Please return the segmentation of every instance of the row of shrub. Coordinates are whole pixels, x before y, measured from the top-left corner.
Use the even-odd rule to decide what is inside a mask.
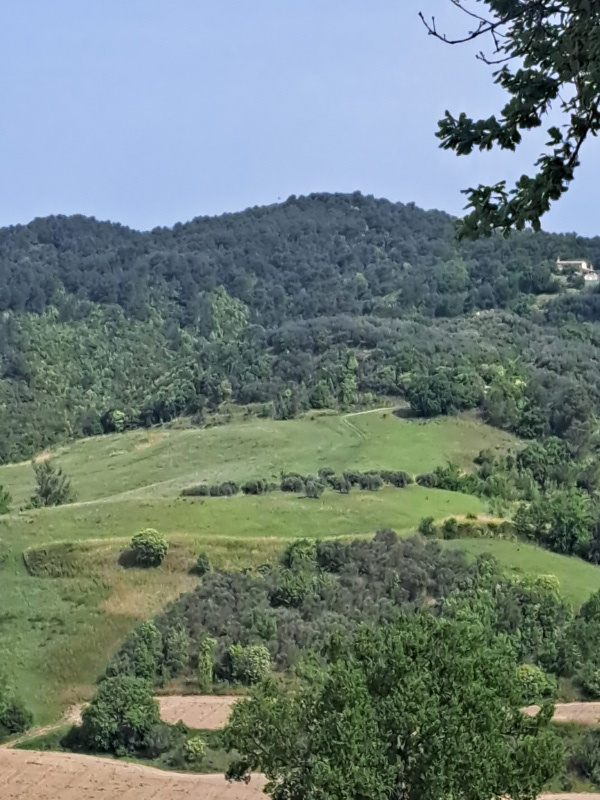
[[[496,522],[492,521],[485,522],[479,521],[475,515],[468,514],[466,520],[459,520],[454,517],[449,518],[437,526],[433,517],[424,518],[419,522],[418,532],[422,535],[427,537],[448,540],[467,538],[493,538],[512,539],[517,538],[514,523],[507,521]]]
[[[233,481],[226,481],[222,483],[213,485],[201,484],[185,488],[181,492],[181,497],[224,497],[235,496],[241,492],[248,495],[258,495],[277,490],[279,488],[277,484],[260,479],[256,480],[250,480],[241,485]]]
[[[364,472],[348,471],[336,476],[334,469],[319,469],[317,476],[300,474],[295,472],[283,473],[279,485],[263,479],[250,480],[241,485],[231,481],[213,485],[201,484],[185,488],[181,492],[182,497],[233,496],[242,493],[249,495],[261,495],[279,489],[283,492],[303,494],[309,497],[319,497],[327,486],[337,492],[347,494],[354,488],[371,491],[378,491],[385,483],[400,489],[414,482],[413,478],[405,471],[373,470]]]

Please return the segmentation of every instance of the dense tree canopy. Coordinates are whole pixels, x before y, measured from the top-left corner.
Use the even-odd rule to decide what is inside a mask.
[[[326,797],[378,800],[401,797],[411,800],[437,800],[448,797],[476,800],[499,797],[534,798],[561,766],[561,750],[549,727],[552,705],[531,721],[520,712],[522,699],[513,655],[506,641],[491,639],[483,627],[420,614],[374,629],[360,629],[351,644],[333,641],[328,665],[291,693],[267,683],[253,693],[250,700],[234,707],[229,727],[229,743],[240,755],[228,773],[237,778],[258,770],[269,778],[267,792],[277,800]]]
[[[495,66],[494,79],[510,96],[499,115],[474,121],[463,112],[456,118],[448,111],[439,125],[439,136],[443,147],[462,155],[471,153],[474,148],[489,150],[496,147],[515,151],[525,132],[549,123],[547,148],[536,163],[537,170],[533,177],[523,175],[512,190],[507,190],[505,179],[492,186],[481,186],[467,190],[469,213],[461,224],[461,234],[468,238],[476,238],[498,229],[507,233],[513,229],[521,230],[529,223],[535,231],[540,229],[540,219],[567,189],[580,162],[580,151],[586,139],[600,131],[600,7],[588,0],[452,0],[453,4],[467,15],[471,27],[464,37],[450,43],[487,39],[488,52],[481,52],[480,59]],[[452,41],[438,30],[434,19],[426,23],[430,32],[447,42]],[[557,120],[554,112],[557,106],[560,112]]]
[[[450,412],[477,405],[492,423],[527,436],[554,433],[574,443],[587,442],[594,427],[589,415],[600,412],[600,379],[596,366],[600,342],[594,323],[600,316],[600,295],[595,291],[572,291],[574,277],[557,271],[557,257],[580,257],[600,262],[600,240],[523,232],[506,241],[500,236],[457,244],[451,217],[354,194],[291,198],[284,203],[143,233],[81,217],[54,217],[0,230],[0,461],[19,460],[68,437],[93,435],[168,421],[184,413],[200,424],[206,412],[228,401],[256,405],[257,410],[286,420],[306,408],[348,407],[380,395],[414,398],[417,413]]]

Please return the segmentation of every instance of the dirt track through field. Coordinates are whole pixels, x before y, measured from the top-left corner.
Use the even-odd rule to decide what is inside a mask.
[[[97,757],[46,752],[34,752],[0,749],[0,774],[2,778],[1,800],[97,800],[257,800],[266,798],[261,789],[264,783],[260,776],[253,776],[249,784],[226,782],[222,774],[204,775],[164,772],[153,768]]]
[[[253,775],[249,783],[227,782],[221,774],[205,775],[165,772],[148,767],[98,757],[45,752],[33,752],[5,749],[0,749],[0,774],[2,778],[2,800],[105,800],[266,800],[262,788],[265,782],[260,775]],[[600,794],[549,793],[540,795],[539,800],[600,800]]]
[[[556,722],[570,722],[582,725],[595,726],[600,720],[600,702],[572,702],[570,703],[557,703],[553,720]],[[530,716],[535,716],[539,710],[539,706],[533,705],[523,709],[524,712]]]
[[[13,750],[6,746],[0,749],[0,774],[2,778],[1,800],[117,800],[241,800],[258,800],[266,797],[262,791],[264,780],[260,775],[254,775],[249,784],[227,782],[222,774],[201,775],[197,774],[169,772],[113,759],[62,753]],[[226,724],[232,704],[241,698],[228,696],[167,696],[158,698],[163,719],[171,724],[181,720],[189,727],[205,729],[218,729]],[[572,722],[584,725],[594,725],[600,721],[600,702],[583,703],[557,703],[554,719],[558,722]],[[540,795],[539,800],[600,800],[600,793],[547,793]],[[539,710],[539,706],[530,706],[523,711],[533,716]]]
[[[223,728],[227,724],[232,704],[242,698],[229,696],[166,696],[157,698],[160,706],[161,719],[170,724],[174,724],[181,720],[188,727],[197,729],[212,730]]]
[[[241,697],[227,696],[191,696],[167,696],[158,698],[161,716],[164,721],[173,724],[181,720],[186,725],[191,728],[213,730],[226,726],[232,705]],[[557,722],[569,722],[591,726],[600,723],[600,702],[572,702],[568,703],[557,703],[553,720]],[[539,711],[539,706],[533,705],[523,709],[524,713],[533,716]]]
[[[600,800],[600,793],[578,793],[572,792],[570,793],[544,793],[539,795],[538,800]],[[239,800],[242,800],[241,796]]]

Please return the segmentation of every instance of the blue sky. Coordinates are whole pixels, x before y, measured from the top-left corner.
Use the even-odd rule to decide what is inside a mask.
[[[489,68],[474,59],[474,48],[451,48],[428,37],[417,15],[419,10],[435,16],[451,30],[458,31],[465,22],[448,0],[147,0],[3,0],[0,33],[0,226],[54,213],[83,213],[145,229],[262,204],[313,191],[359,191],[458,214],[464,203],[460,188],[518,175],[531,168],[544,137],[532,136],[521,154],[485,154],[462,159],[438,149],[436,122],[447,108],[477,116],[495,112],[503,95],[492,83]],[[583,165],[572,189],[545,221],[546,229],[600,235],[600,221],[595,206],[595,176],[600,174],[600,146],[593,140],[583,151]]]

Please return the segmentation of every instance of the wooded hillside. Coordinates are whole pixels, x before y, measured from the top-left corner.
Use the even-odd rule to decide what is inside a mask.
[[[306,407],[351,406],[374,395],[416,396],[433,395],[435,401],[421,403],[420,414],[480,406],[492,422],[524,435],[569,434],[575,421],[580,429],[600,402],[600,382],[595,365],[599,356],[600,338],[593,324],[600,312],[600,294],[581,290],[581,277],[555,275],[555,258],[585,258],[600,265],[600,239],[529,233],[457,244],[450,216],[356,194],[292,197],[284,203],[143,233],[82,217],[52,217],[0,230],[0,462],[21,458],[62,439],[166,421],[181,413],[201,422],[204,410],[227,400],[264,404],[263,413],[286,419]]]

